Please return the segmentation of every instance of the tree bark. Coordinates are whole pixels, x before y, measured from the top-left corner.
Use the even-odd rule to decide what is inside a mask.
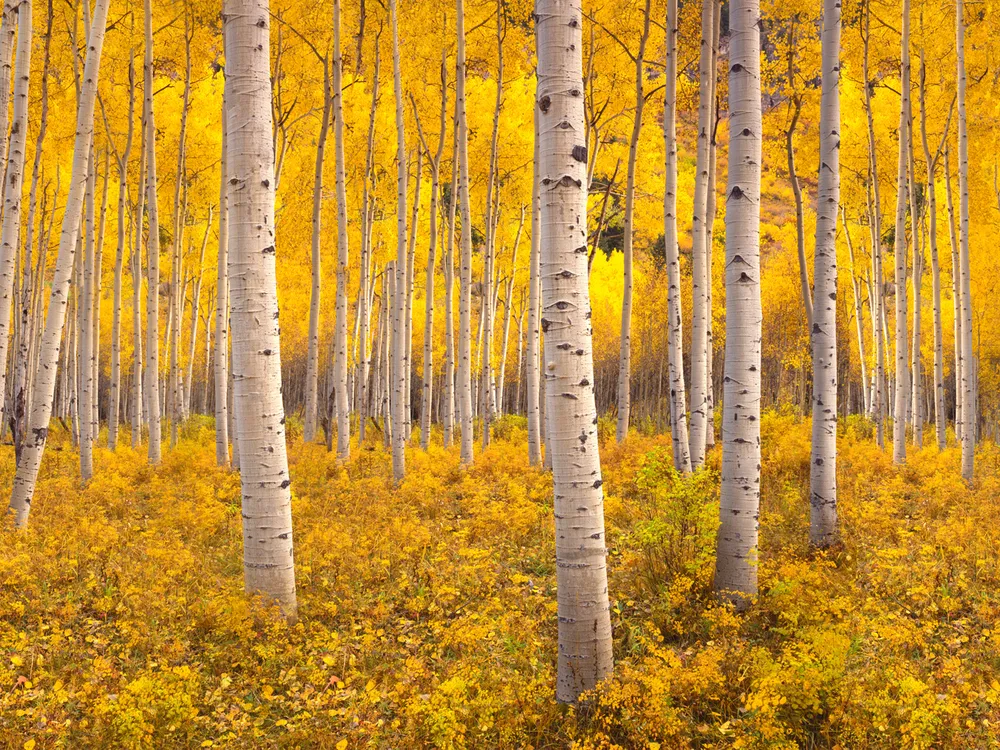
[[[391,19],[393,62],[393,81],[395,104],[397,175],[397,253],[395,270],[396,284],[394,299],[394,323],[392,381],[392,458],[394,481],[401,482],[405,475],[406,417],[406,400],[405,395],[407,363],[405,357],[406,352],[405,329],[407,274],[407,227],[406,204],[407,163],[406,156],[397,8],[397,0],[390,0],[389,7]]]
[[[469,191],[468,148],[468,127],[466,117],[465,87],[466,83],[466,48],[464,14],[464,0],[456,0],[457,16],[456,99],[456,115],[458,122],[458,141],[459,175],[458,189],[461,217],[461,239],[459,295],[458,386],[458,395],[461,463],[467,466],[473,462],[473,419],[471,337],[471,295],[472,279],[471,275],[472,253],[471,214]]]
[[[611,674],[613,657],[607,578],[602,480],[597,434],[587,254],[576,249],[587,245],[587,190],[582,69],[582,12],[579,0],[537,0],[535,8],[538,58],[538,110],[540,139],[541,231],[542,328],[546,333],[545,345],[547,413],[552,426],[552,458],[556,527],[556,552],[559,645],[556,699],[574,703],[583,691],[590,690]]]
[[[726,343],[724,375],[721,494],[715,588],[722,598],[740,608],[746,607],[757,592],[760,479],[761,312],[759,240],[762,119],[760,88],[760,21],[758,0],[733,0],[730,9],[731,44],[730,49],[729,100],[730,167],[728,180],[726,216]]]
[[[959,161],[958,165],[959,197],[959,255],[960,267],[962,339],[961,354],[962,424],[962,476],[968,482],[972,481],[974,473],[974,462],[976,415],[976,391],[973,374],[972,327],[969,240],[968,138],[967,133],[966,100],[967,78],[965,64],[965,33],[964,0],[956,0],[956,30],[958,126],[958,141]]]
[[[540,140],[538,107],[533,111],[534,137],[532,188],[531,241],[529,258],[528,346],[526,370],[527,390],[527,426],[529,463],[533,466],[539,466],[542,461],[542,424],[540,406],[540,346],[541,342],[540,323],[540,282],[539,275],[541,227],[540,222],[541,201],[540,196],[540,173],[541,169],[539,149]],[[540,98],[537,94],[538,79],[536,74],[536,101]]]
[[[906,211],[907,195],[908,122],[910,87],[910,63],[909,50],[910,0],[903,0],[902,13],[901,64],[901,100],[899,126],[899,141],[895,238],[895,283],[896,289],[895,312],[896,380],[893,422],[893,459],[896,464],[906,463],[906,421],[910,382],[908,357],[907,324],[908,311],[906,278],[907,274]]]
[[[240,453],[244,550],[244,574],[246,590],[280,606],[287,619],[296,618],[296,602],[290,493],[281,387],[280,347],[275,265],[274,208],[274,170],[269,75],[269,16],[267,0],[225,0],[224,16],[228,88],[227,117],[231,208],[230,301],[233,330],[233,367],[237,377],[234,401]]]
[[[347,382],[347,279],[349,259],[347,206],[345,179],[345,171],[342,74],[343,68],[340,40],[340,0],[334,0],[333,35],[334,39],[333,60],[333,89],[332,118],[334,122],[337,218],[338,233],[337,238],[338,258],[336,272],[336,303],[334,381],[336,397],[337,439],[337,455],[339,460],[346,460],[350,453],[350,411]]]
[[[146,210],[148,215],[147,270],[146,381],[146,409],[148,416],[148,459],[151,464],[159,464],[161,457],[161,414],[159,396],[160,387],[159,368],[159,309],[160,257],[157,187],[156,148],[156,132],[153,102],[153,45],[151,0],[145,0],[145,41],[146,45],[144,68],[144,130],[146,134],[146,160],[147,182]]]
[[[361,270],[360,286],[363,292],[361,300],[359,336],[360,350],[359,358],[360,402],[358,410],[358,445],[364,443],[366,432],[366,423],[369,412],[369,378],[370,362],[369,335],[371,312],[370,296],[374,291],[374,285],[371,281],[371,225],[370,214],[372,201],[370,193],[373,176],[374,142],[379,86],[380,56],[378,43],[376,44],[373,70],[371,80],[371,97],[366,152],[365,171],[363,179],[361,250],[360,256]]]

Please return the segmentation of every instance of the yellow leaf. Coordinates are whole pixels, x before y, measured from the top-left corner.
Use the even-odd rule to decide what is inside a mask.
[[[328,655],[323,656],[323,661],[326,666],[334,666],[335,662],[334,658]]]
[[[36,743],[34,739],[30,739],[25,741],[23,746],[24,750],[33,750]]]
[[[212,740],[206,740],[201,743],[201,747],[206,748],[214,746],[212,745],[214,744]]]
[[[336,746],[336,750],[344,750],[348,747],[348,743],[347,739],[341,739]]]

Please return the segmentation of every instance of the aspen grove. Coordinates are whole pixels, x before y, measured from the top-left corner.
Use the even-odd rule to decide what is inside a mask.
[[[994,505],[1000,480],[1000,307],[992,305],[1000,264],[1000,11],[996,5],[946,0],[2,0],[0,19],[0,479],[10,498],[0,522],[0,747],[66,747],[984,748],[1000,745],[1000,562]]]

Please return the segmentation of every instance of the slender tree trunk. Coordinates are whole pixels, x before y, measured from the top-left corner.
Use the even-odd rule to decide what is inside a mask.
[[[665,161],[664,222],[664,237],[667,273],[667,300],[668,374],[670,385],[671,436],[675,469],[684,473],[691,472],[684,373],[681,287],[676,209],[677,195],[677,156],[676,111],[678,10],[678,0],[667,0],[666,65],[663,128]]]
[[[205,232],[199,255],[199,260],[192,294],[191,309],[191,329],[189,346],[184,398],[185,402],[185,411],[188,415],[192,410],[193,392],[194,388],[193,383],[194,365],[200,321],[199,313],[206,252],[213,219],[214,206],[209,206]],[[206,336],[208,336],[208,330],[206,326]]]
[[[910,87],[910,65],[909,50],[910,0],[903,0],[902,15],[903,25],[901,44],[901,102],[899,126],[899,144],[895,238],[895,282],[896,290],[895,313],[896,376],[893,427],[894,463],[906,463],[906,421],[909,393],[907,322],[908,313],[906,277],[907,273],[906,214],[907,197],[908,119]]]
[[[914,121],[911,102],[907,116],[908,150],[908,189],[911,221],[912,267],[913,321],[911,355],[911,415],[913,430],[913,441],[918,450],[923,446],[923,395],[921,390],[922,374],[921,362],[922,304],[922,296],[923,254],[920,239],[922,220],[922,212],[917,205],[917,181],[914,156],[915,145],[914,130]]]
[[[228,343],[229,297],[228,288],[229,196],[228,144],[227,123],[227,83],[224,87],[221,113],[222,147],[220,171],[219,211],[215,327],[214,368],[216,459],[219,466],[225,467],[230,464],[229,451]]]
[[[81,293],[78,298],[81,312],[79,331],[80,346],[78,363],[80,382],[79,420],[80,424],[80,470],[82,480],[86,482],[92,477],[93,471],[92,451],[95,438],[92,419],[94,394],[93,365],[95,343],[93,322],[94,300],[94,287],[95,217],[94,194],[96,187],[96,168],[93,144],[90,151],[84,213],[85,227],[84,255]]]
[[[472,246],[468,159],[468,128],[465,109],[466,59],[465,45],[464,0],[456,0],[457,14],[456,113],[458,123],[458,141],[459,175],[458,189],[461,217],[461,240],[459,298],[458,383],[458,399],[462,465],[470,465],[473,460],[473,410],[472,387],[471,331]]]
[[[106,224],[110,176],[110,152],[105,148],[104,155],[103,184],[101,206],[97,227],[94,257],[94,270],[92,328],[92,358],[91,362],[92,372],[93,394],[91,407],[92,437],[94,443],[98,443],[100,428],[99,418],[100,384],[100,306],[102,295],[102,282],[103,276],[102,263]]]
[[[405,474],[406,418],[406,403],[405,392],[407,363],[405,359],[406,348],[405,331],[406,298],[407,234],[406,199],[407,165],[406,157],[397,9],[397,0],[390,0],[389,8],[391,17],[393,61],[393,83],[394,87],[397,158],[397,254],[395,270],[396,278],[395,294],[392,381],[392,410],[393,431],[392,436],[393,474],[396,482],[401,482]]]
[[[762,134],[760,83],[760,21],[758,0],[733,0],[730,9],[731,44],[730,49],[729,99],[730,156],[726,216],[726,347],[724,368],[722,478],[715,589],[725,599],[742,609],[756,595],[760,488],[760,462],[761,311],[759,246],[761,138]]]
[[[443,443],[446,448],[452,445],[454,438],[456,409],[455,380],[456,375],[454,329],[454,255],[456,220],[458,196],[458,119],[457,108],[453,120],[453,136],[452,167],[449,197],[446,249],[443,268],[445,287],[445,358],[443,394],[444,400],[442,417],[443,427]]]
[[[946,202],[948,215],[949,233],[952,261],[952,294],[954,313],[954,366],[955,392],[955,428],[957,440],[962,443],[963,390],[962,385],[962,344],[963,340],[962,329],[962,304],[961,267],[954,207],[952,193],[952,183],[950,163],[950,150],[946,143],[944,151],[944,166],[946,189]]]
[[[508,349],[513,297],[513,289],[517,267],[517,258],[525,221],[525,208],[522,204],[520,218],[512,253],[511,266],[511,274],[507,282],[506,288],[503,332],[502,340],[499,380],[497,390],[497,413],[502,415],[504,411],[504,399],[503,395],[505,386],[507,354]]]
[[[358,428],[358,439],[359,445],[364,443],[366,432],[366,423],[369,412],[369,391],[370,350],[368,345],[371,313],[370,292],[374,290],[374,285],[371,281],[371,202],[370,189],[373,179],[374,141],[379,85],[380,58],[379,45],[376,43],[374,64],[371,80],[372,85],[363,190],[361,226],[361,276],[360,285],[363,292],[361,299],[362,307],[359,313],[361,318],[359,333],[360,339],[360,353],[359,357],[360,369],[360,398]]]
[[[132,222],[133,226],[131,272],[133,291],[133,307],[132,311],[133,333],[132,416],[131,426],[132,430],[131,442],[133,448],[137,448],[141,442],[144,411],[143,362],[142,327],[142,254],[143,228],[145,209],[146,156],[147,152],[146,141],[147,134],[143,115],[140,130],[140,147],[138,179],[136,193],[136,207]]]
[[[161,428],[159,354],[159,311],[160,257],[157,187],[156,148],[156,132],[153,102],[153,45],[151,0],[145,0],[145,37],[144,90],[144,129],[146,136],[146,158],[147,184],[146,208],[148,215],[147,267],[148,278],[147,283],[146,366],[146,409],[148,416],[148,459],[151,464],[158,464],[161,459]]]
[[[713,305],[713,287],[714,225],[717,213],[717,133],[719,124],[718,89],[718,59],[721,30],[721,2],[713,0],[713,38],[711,64],[712,133],[709,148],[709,170],[706,200],[706,257],[705,264],[707,277],[706,284],[707,333],[706,354],[706,450],[715,446],[714,324]]]
[[[631,401],[631,329],[633,274],[633,228],[636,161],[644,106],[645,49],[650,30],[650,0],[646,0],[643,19],[643,28],[635,61],[635,94],[636,100],[628,155],[623,232],[624,280],[620,340],[617,404],[616,440],[620,443],[627,437],[630,419]],[[709,45],[709,58],[702,73],[705,74],[710,63],[710,47],[712,35],[713,11],[711,7],[715,0],[705,0],[709,16],[708,40],[702,42]],[[705,176],[707,182],[707,163]],[[708,135],[706,130],[706,144]]]
[[[802,104],[800,96],[796,95],[789,101],[794,110],[789,127],[785,134],[787,166],[792,187],[795,205],[797,248],[801,291],[807,326],[811,336],[813,325],[813,303],[808,274],[805,244],[804,209],[801,187],[796,170],[794,143],[794,136],[801,113]],[[794,50],[793,44],[790,48],[793,53],[789,59],[789,85],[792,85]]]
[[[20,0],[15,9],[5,10],[3,24],[6,28],[13,23],[13,13],[17,16],[18,39],[16,61],[13,117],[3,185],[3,219],[0,234],[0,317],[0,407],[5,409],[7,388],[8,352],[11,330],[9,326],[15,293],[15,260],[20,254],[20,233],[22,218],[23,173],[28,125],[29,88],[33,37],[31,0]],[[5,121],[7,97],[0,99]],[[11,414],[2,414],[0,425],[5,425]],[[0,134],[6,136],[6,128]]]
[[[347,374],[347,279],[349,260],[347,205],[345,181],[345,170],[342,79],[343,63],[340,41],[340,0],[334,0],[333,34],[334,38],[333,61],[333,92],[332,117],[334,124],[336,171],[336,190],[338,237],[337,235],[338,259],[336,273],[336,303],[334,381],[336,397],[337,439],[337,455],[339,460],[346,460],[350,453],[350,407],[348,399]]]
[[[312,225],[311,244],[312,272],[308,336],[307,363],[305,390],[305,408],[303,428],[303,442],[310,443],[315,440],[318,408],[319,330],[322,278],[321,272],[322,210],[323,175],[325,151],[331,117],[332,95],[327,60],[323,58],[324,72],[324,103],[320,129],[317,140],[313,189]],[[334,7],[334,24],[339,27],[339,2]]]
[[[542,463],[542,444],[543,440],[540,399],[540,347],[541,341],[540,316],[540,282],[539,275],[541,226],[540,221],[541,202],[540,195],[540,174],[541,170],[539,148],[540,141],[538,108],[533,111],[534,133],[531,221],[531,241],[529,256],[528,348],[526,369],[527,391],[527,422],[529,463],[534,467]],[[537,94],[538,79],[536,75],[536,101],[540,98]]]
[[[227,126],[230,184],[241,187],[231,191],[230,305],[233,324],[233,367],[238,376],[234,402],[239,439],[244,539],[244,573],[246,590],[279,605],[287,618],[296,618],[296,602],[290,493],[282,399],[279,328],[276,288],[274,220],[274,175],[269,76],[269,16],[267,0],[225,0],[224,9],[227,78],[231,83],[228,89]]]
[[[699,115],[692,234],[692,262],[693,312],[691,362],[691,405],[689,450],[693,469],[700,467],[704,460],[707,425],[707,371],[708,343],[707,329],[710,312],[707,308],[707,286],[710,276],[706,266],[707,210],[707,198],[712,120],[711,50],[714,33],[714,17],[713,0],[703,0],[701,19],[702,36],[699,69]]]
[[[403,390],[404,404],[404,440],[409,441],[412,431],[412,349],[413,299],[415,291],[415,256],[416,238],[419,228],[419,215],[423,162],[423,152],[418,146],[417,153],[412,211],[409,227],[405,274],[405,302],[403,334],[405,343],[404,360],[404,371],[405,381]]]
[[[968,482],[972,482],[974,471],[974,456],[976,433],[976,389],[973,375],[972,326],[969,241],[968,137],[967,132],[966,101],[965,33],[964,0],[956,0],[956,43],[958,88],[957,92],[958,112],[958,145],[959,157],[958,170],[959,192],[959,254],[960,266],[962,339],[961,354],[962,424],[962,476]]]
[[[34,394],[27,439],[14,478],[10,505],[18,527],[27,526],[30,507],[45,445],[52,411],[58,361],[82,212],[90,148],[93,139],[95,103],[109,0],[96,0],[92,26],[88,41],[83,84],[78,111],[72,173],[63,219],[54,279],[51,287],[47,318],[40,348],[39,365],[34,375],[33,388]]]
[[[845,238],[847,243],[850,266],[849,271],[851,279],[854,301],[855,319],[858,339],[859,361],[861,375],[862,403],[863,412],[869,415],[871,406],[871,397],[867,369],[867,362],[865,354],[864,337],[863,304],[861,296],[861,290],[855,270],[854,251],[848,224],[846,208],[842,206],[842,218]]]
[[[541,203],[542,256],[540,261],[547,369],[547,411],[552,427],[559,645],[556,697],[560,701],[575,702],[583,691],[590,690],[612,672],[612,639],[607,581],[602,479],[597,436],[587,264],[587,253],[575,251],[586,246],[587,177],[584,151],[584,109],[582,77],[582,13],[579,0],[538,0],[535,5],[538,60],[538,85],[540,181],[547,197]],[[569,123],[569,128],[558,128],[557,123]]]
[[[822,95],[820,117],[820,162],[818,180],[817,221],[814,277],[815,283],[815,300],[812,336],[813,382],[812,415],[812,448],[810,480],[811,523],[810,538],[813,545],[823,547],[832,545],[838,538],[837,503],[837,401],[838,393],[836,232],[840,197],[840,171],[839,158],[841,121],[839,88],[840,74],[841,0],[824,0],[822,36]]]

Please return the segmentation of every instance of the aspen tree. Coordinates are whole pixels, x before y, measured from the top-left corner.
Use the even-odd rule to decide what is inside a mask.
[[[337,233],[336,301],[334,381],[337,424],[337,455],[340,460],[348,459],[350,450],[350,408],[348,398],[347,365],[347,277],[349,260],[347,202],[346,198],[343,111],[343,87],[342,83],[343,63],[340,41],[340,0],[334,0],[333,37],[333,64],[332,117],[334,125],[336,172]]]
[[[3,186],[3,218],[0,233],[0,316],[0,408],[0,425],[5,424],[10,416],[5,408],[7,391],[8,351],[11,334],[10,323],[15,291],[15,260],[19,253],[22,212],[23,174],[28,123],[29,89],[33,34],[31,0],[20,0],[16,7],[5,13],[4,25],[13,23],[12,13],[17,15],[18,38],[15,75],[13,116]],[[3,105],[6,117],[6,99],[0,99]]]
[[[917,181],[914,156],[915,145],[914,122],[911,99],[907,116],[908,199],[909,203],[911,228],[912,266],[911,276],[913,300],[913,314],[911,355],[910,408],[910,418],[912,425],[913,442],[918,450],[923,446],[923,405],[921,357],[921,340],[923,255],[920,237],[923,214],[917,202]]]
[[[635,175],[637,154],[644,106],[645,49],[650,30],[650,0],[645,1],[643,24],[638,50],[635,56],[635,94],[636,100],[628,155],[623,232],[624,276],[618,376],[616,439],[619,443],[624,441],[628,434],[631,402],[631,329],[633,273],[633,228],[635,197]],[[710,5],[712,0],[706,0],[706,5]]]
[[[959,236],[959,249],[961,297],[962,344],[961,348],[962,430],[962,476],[968,483],[973,480],[976,430],[975,387],[973,374],[972,327],[969,240],[968,138],[967,131],[966,97],[967,79],[965,61],[965,33],[964,0],[956,0],[956,31],[958,128]]]
[[[412,431],[412,404],[411,393],[412,371],[412,348],[413,300],[415,292],[415,260],[416,238],[419,228],[420,197],[423,169],[423,150],[418,147],[416,151],[415,177],[412,210],[409,226],[407,242],[405,276],[405,301],[403,333],[405,345],[405,350],[403,355],[405,382],[403,387],[405,440],[409,441]]]
[[[529,463],[534,467],[542,463],[542,427],[540,405],[540,304],[541,300],[539,275],[541,226],[540,221],[541,202],[540,195],[539,114],[536,106],[533,113],[534,140],[532,176],[531,237],[529,253],[528,347],[526,368],[527,390],[527,431]],[[538,85],[536,74],[536,90]],[[536,91],[535,99],[539,98]]]
[[[707,425],[707,329],[710,312],[707,308],[707,286],[711,275],[706,267],[707,207],[708,176],[710,155],[711,105],[711,50],[714,33],[714,19],[713,0],[702,0],[701,29],[701,46],[699,68],[699,110],[696,165],[692,226],[692,274],[693,296],[691,361],[691,395],[689,449],[693,468],[699,468],[704,461]]]
[[[458,120],[459,196],[461,228],[459,299],[458,376],[458,402],[462,465],[470,465],[473,460],[473,410],[472,387],[471,321],[472,253],[471,212],[469,193],[468,152],[468,128],[465,109],[466,59],[466,48],[464,14],[464,0],[456,0],[457,16],[456,89],[456,116]]]
[[[422,398],[421,411],[421,445],[425,451],[429,446],[432,409],[433,381],[434,274],[438,237],[440,176],[440,165],[446,138],[447,110],[447,68],[446,53],[442,51],[440,75],[441,79],[441,102],[439,122],[439,139],[437,149],[431,158],[432,178],[430,213],[430,232],[425,287],[425,309]]]
[[[907,317],[908,313],[906,276],[907,272],[906,215],[907,193],[908,121],[910,85],[909,31],[910,27],[910,0],[903,0],[902,11],[901,68],[901,98],[899,128],[899,143],[895,237],[895,282],[896,290],[895,313],[895,345],[896,349],[895,390],[893,421],[893,459],[896,464],[906,463],[906,419],[908,404],[910,380],[908,369]]]
[[[677,235],[677,150],[676,117],[678,0],[667,0],[666,33],[666,61],[663,126],[666,180],[664,194],[664,239],[667,276],[667,301],[668,375],[670,395],[671,436],[674,468],[684,473],[692,471],[689,448],[685,382],[684,377],[681,281]]]
[[[458,195],[457,189],[458,179],[458,120],[456,111],[453,115],[452,131],[453,135],[451,180],[449,184],[449,196],[446,249],[443,265],[445,288],[444,314],[445,320],[445,355],[442,420],[443,424],[443,443],[446,448],[451,446],[454,440],[456,408],[456,383],[454,313],[454,255],[456,220]]]
[[[237,385],[234,396],[241,471],[245,587],[248,593],[262,595],[267,601],[278,604],[287,619],[296,618],[296,600],[289,479],[281,388],[281,365],[275,264],[274,209],[275,187],[269,71],[269,12],[267,0],[224,0],[224,21],[228,88],[227,117],[231,211],[229,272],[233,365]]]
[[[840,197],[840,167],[839,158],[841,121],[839,88],[840,76],[841,0],[824,0],[822,28],[822,93],[820,117],[820,159],[818,184],[814,279],[815,284],[812,335],[813,386],[812,405],[812,451],[810,467],[811,543],[819,547],[828,547],[836,541],[838,534],[837,507],[837,401],[838,393],[836,232]]]
[[[0,11],[0,162],[6,164],[8,156],[10,100],[11,96],[12,64],[11,62],[15,47],[15,36],[18,24],[16,3],[9,0],[3,0],[2,7]],[[74,53],[74,67],[78,64]],[[74,25],[77,18],[74,14]]]
[[[84,208],[85,234],[81,293],[77,300],[81,311],[79,333],[80,347],[78,361],[80,384],[79,417],[80,427],[80,473],[83,481],[89,480],[93,473],[92,451],[95,440],[93,419],[94,379],[93,363],[95,347],[93,318],[94,306],[94,293],[95,213],[96,167],[94,151],[91,145],[88,169],[87,189]]]
[[[144,410],[143,362],[142,303],[142,286],[143,276],[141,255],[143,234],[143,223],[145,215],[146,147],[146,131],[143,118],[143,124],[140,128],[139,170],[136,194],[136,206],[132,223],[133,227],[131,273],[133,292],[133,362],[132,385],[133,404],[132,413],[132,447],[137,448],[141,440]]]
[[[796,233],[800,285],[807,327],[811,334],[813,327],[813,302],[808,275],[805,244],[804,209],[800,181],[797,174],[794,145],[794,137],[802,111],[802,95],[795,91],[795,68],[797,48],[795,42],[795,26],[798,19],[794,15],[790,22],[788,33],[787,85],[792,93],[789,99],[789,107],[791,114],[789,125],[785,132],[785,143],[787,167],[795,201]]]
[[[191,301],[191,319],[187,369],[184,385],[184,399],[185,413],[189,415],[192,410],[194,366],[200,321],[199,310],[201,302],[201,293],[204,274],[205,257],[211,230],[214,211],[214,206],[209,205],[205,229],[201,245]],[[206,338],[210,337],[206,326]]]
[[[110,373],[110,383],[108,429],[109,450],[116,450],[119,424],[120,419],[119,415],[121,400],[120,390],[121,372],[120,352],[122,293],[122,280],[126,241],[126,207],[128,195],[128,168],[134,135],[135,89],[134,54],[130,50],[129,69],[129,103],[128,126],[124,150],[120,153],[116,150],[115,154],[119,175],[118,198],[118,232],[114,270],[113,293],[113,308]]]
[[[27,525],[31,503],[45,445],[53,406],[58,362],[82,212],[90,148],[93,137],[95,104],[109,0],[96,0],[91,30],[89,36],[78,113],[70,187],[66,200],[54,277],[49,295],[48,312],[40,346],[38,366],[33,377],[34,396],[25,444],[15,473],[10,504],[18,528]]]
[[[228,331],[229,309],[228,276],[229,208],[227,110],[227,85],[225,81],[221,109],[221,147],[216,299],[214,357],[215,430],[217,466],[229,466],[228,395],[228,352],[229,340]]]
[[[555,517],[559,646],[556,696],[559,701],[574,702],[612,672],[612,639],[607,582],[602,480],[597,434],[587,255],[577,249],[587,245],[587,186],[582,64],[582,13],[580,0],[537,0],[535,9],[538,61],[539,175],[542,194],[540,272],[544,331],[547,413],[551,428]]]
[[[862,406],[864,414],[870,414],[872,393],[869,387],[866,356],[865,355],[863,305],[860,286],[855,269],[854,250],[847,218],[846,207],[842,205],[842,223],[844,230],[844,234],[848,250],[849,264],[849,272],[852,284],[852,289],[854,300],[855,321],[858,339],[859,357],[859,362],[861,373],[862,397]]]
[[[730,136],[729,172],[726,203],[726,336],[724,374],[721,501],[714,590],[738,608],[746,607],[757,592],[757,569],[760,487],[761,306],[759,240],[762,119],[760,88],[760,21],[758,0],[733,0],[730,6],[729,132]]]
[[[950,159],[950,147],[946,144],[944,151],[944,169],[946,201],[952,262],[952,288],[954,331],[955,428],[957,439],[961,445],[963,420],[962,355],[963,338],[962,333],[962,304],[961,267],[954,206],[952,192],[952,183]]]
[[[328,60],[321,56],[324,74],[322,115],[320,129],[317,137],[312,200],[311,239],[311,284],[307,344],[305,399],[303,426],[303,442],[310,443],[315,440],[318,408],[319,326],[322,280],[321,267],[323,175],[326,145],[331,118],[332,94]],[[334,4],[334,25],[339,27],[339,3]]]
[[[145,402],[148,426],[148,459],[151,464],[158,464],[161,459],[161,428],[159,354],[159,307],[160,261],[156,153],[156,132],[153,99],[153,57],[152,0],[145,0],[144,122],[146,158],[146,209],[148,217],[147,263],[146,344],[146,363],[145,374],[146,396]]]
[[[717,133],[720,120],[717,94],[718,86],[718,60],[721,29],[722,0],[713,0],[713,38],[710,68],[712,72],[711,81],[712,132],[709,147],[709,168],[706,204],[706,255],[705,264],[707,276],[706,291],[707,324],[706,329],[706,427],[705,434],[707,450],[715,446],[714,344],[713,285],[714,225],[717,214]]]
[[[93,392],[91,416],[92,420],[92,437],[95,445],[99,438],[100,366],[100,303],[102,295],[102,281],[103,277],[102,264],[110,181],[110,150],[104,148],[104,168],[102,172],[102,196],[94,255],[94,278],[92,324],[93,348],[91,364],[92,372]]]
[[[394,317],[395,330],[392,345],[393,352],[392,381],[392,417],[393,425],[392,440],[393,474],[396,482],[401,482],[405,474],[406,416],[406,402],[405,393],[407,364],[406,359],[405,323],[407,288],[407,242],[406,190],[407,176],[402,85],[401,80],[397,0],[390,0],[389,6],[392,34],[393,72],[397,157],[397,254],[395,271],[396,279]]]

